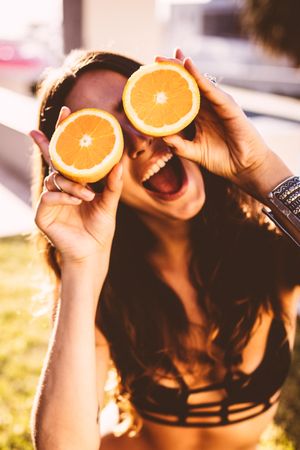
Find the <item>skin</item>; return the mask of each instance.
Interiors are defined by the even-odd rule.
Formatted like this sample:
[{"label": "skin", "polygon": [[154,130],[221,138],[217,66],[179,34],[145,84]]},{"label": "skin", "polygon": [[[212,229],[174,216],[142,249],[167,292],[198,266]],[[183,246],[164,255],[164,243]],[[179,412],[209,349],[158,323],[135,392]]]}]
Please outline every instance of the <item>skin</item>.
[{"label": "skin", "polygon": [[[59,121],[64,119],[70,112],[86,107],[94,107],[104,109],[115,115],[121,124],[125,139],[125,149],[122,161],[111,172],[107,178],[106,186],[102,194],[95,194],[85,187],[57,175],[56,180],[65,193],[58,192],[53,182],[53,173],[45,181],[45,189],[41,196],[36,215],[37,224],[59,250],[62,257],[62,308],[61,317],[65,317],[64,329],[69,326],[72,337],[70,345],[78,338],[70,317],[73,310],[73,321],[78,321],[81,314],[87,314],[80,309],[82,301],[74,287],[80,274],[82,284],[90,286],[90,314],[83,326],[91,325],[101,287],[107,271],[111,245],[115,226],[115,214],[119,199],[135,208],[142,219],[157,237],[158,243],[151,256],[152,263],[181,299],[191,320],[202,325],[204,320],[196,306],[196,293],[188,278],[187,270],[190,253],[188,234],[189,220],[200,211],[205,201],[205,190],[199,164],[218,174],[228,178],[256,197],[265,200],[266,193],[291,173],[281,160],[269,149],[234,101],[218,87],[214,86],[197,71],[190,59],[184,60],[184,56],[179,49],[176,53],[176,62],[184,65],[194,76],[207,102],[196,121],[197,132],[194,142],[186,141],[178,135],[162,139],[145,136],[133,128],[119,105],[126,78],[119,74],[107,70],[87,72],[80,77],[66,99],[66,106],[62,109]],[[251,450],[255,448],[261,434],[275,414],[277,405],[253,419],[225,427],[205,429],[185,429],[158,425],[145,420],[141,434],[136,438],[106,436],[102,438],[101,449],[142,450],[158,449],[191,450],[195,448],[220,450],[226,448],[234,450]],[[188,182],[186,190],[177,200],[167,201],[149,194],[142,184],[141,179],[151,164],[170,146],[181,159],[187,175]],[[244,352],[244,361],[240,369],[251,373],[263,359],[265,345],[272,317],[264,314]],[[85,373],[95,372],[102,382],[96,386],[100,406],[103,399],[103,385],[106,374],[106,366],[109,356],[105,339],[100,333],[96,331],[96,367],[91,353],[89,369],[85,369]],[[291,348],[294,341],[296,309],[296,292],[282,292],[282,301],[292,324],[287,331]],[[183,375],[190,388],[208,383],[199,376],[206,367],[197,367],[193,373]],[[50,378],[63,380],[66,369],[60,358],[48,370]],[[30,134],[39,146],[45,158],[49,161],[48,142],[41,132],[35,131]],[[96,433],[93,428],[95,439],[88,447],[86,440],[88,424],[82,428],[82,441],[87,449],[98,447]],[[88,411],[92,410],[93,393],[89,391],[81,400]],[[63,331],[58,327],[56,342],[63,348],[67,346]],[[201,397],[198,401],[216,400],[211,392]],[[65,434],[67,444],[61,448],[77,448],[70,445],[70,437]],[[205,351],[205,342],[200,337],[197,346]],[[47,379],[44,397],[53,399],[53,391],[47,394]],[[175,361],[180,371],[185,374],[185,368]],[[169,379],[161,379],[162,384],[170,383]],[[71,413],[66,409],[65,414],[61,413],[62,418]],[[101,270],[97,272],[94,267],[98,267],[101,260]],[[92,339],[84,345],[91,347]],[[43,442],[40,448],[49,449]],[[219,393],[216,399],[221,399],[223,393]],[[84,358],[84,351],[78,358]],[[90,383],[97,383],[92,377]],[[218,373],[222,376],[222,366]],[[60,433],[65,433],[66,426]]]}]

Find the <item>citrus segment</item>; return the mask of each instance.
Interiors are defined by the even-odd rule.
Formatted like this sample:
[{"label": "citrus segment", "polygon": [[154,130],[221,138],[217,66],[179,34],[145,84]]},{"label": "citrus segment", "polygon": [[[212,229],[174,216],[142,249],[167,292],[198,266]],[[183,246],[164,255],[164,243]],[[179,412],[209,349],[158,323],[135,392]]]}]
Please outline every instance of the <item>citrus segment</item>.
[{"label": "citrus segment", "polygon": [[107,112],[98,109],[86,108],[73,113],[58,125],[50,141],[49,150],[51,160],[54,168],[70,179],[83,183],[98,181],[105,176],[120,159],[122,155],[123,147],[123,137],[121,128],[116,118]]},{"label": "citrus segment", "polygon": [[146,134],[157,136],[164,136],[176,133],[186,127],[195,117],[199,111],[200,103],[200,96],[198,87],[196,82],[190,73],[182,65],[165,62],[161,62],[143,66],[134,73],[128,80],[124,89],[123,96],[123,103],[125,112],[128,118],[136,128]]}]

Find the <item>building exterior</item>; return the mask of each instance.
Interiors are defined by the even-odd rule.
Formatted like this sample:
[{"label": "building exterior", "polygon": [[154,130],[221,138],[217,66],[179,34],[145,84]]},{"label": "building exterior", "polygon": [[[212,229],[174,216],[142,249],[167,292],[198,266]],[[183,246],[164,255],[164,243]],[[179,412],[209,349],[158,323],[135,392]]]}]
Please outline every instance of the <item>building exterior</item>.
[{"label": "building exterior", "polygon": [[[64,0],[64,25],[65,33],[65,50],[69,51],[72,48],[80,46],[87,48],[108,50],[123,53],[145,62],[150,62],[157,53],[159,48],[160,39],[160,25],[156,18],[156,0],[151,0]],[[68,12],[71,11],[70,18]]]}]

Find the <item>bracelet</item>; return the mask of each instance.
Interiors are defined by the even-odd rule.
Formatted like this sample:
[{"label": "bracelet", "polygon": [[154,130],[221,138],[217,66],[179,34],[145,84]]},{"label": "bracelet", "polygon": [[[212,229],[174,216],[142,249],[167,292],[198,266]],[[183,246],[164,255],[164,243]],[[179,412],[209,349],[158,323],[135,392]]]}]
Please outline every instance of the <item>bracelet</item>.
[{"label": "bracelet", "polygon": [[300,230],[300,176],[292,176],[282,182],[271,191],[268,195],[268,199],[296,228]]}]

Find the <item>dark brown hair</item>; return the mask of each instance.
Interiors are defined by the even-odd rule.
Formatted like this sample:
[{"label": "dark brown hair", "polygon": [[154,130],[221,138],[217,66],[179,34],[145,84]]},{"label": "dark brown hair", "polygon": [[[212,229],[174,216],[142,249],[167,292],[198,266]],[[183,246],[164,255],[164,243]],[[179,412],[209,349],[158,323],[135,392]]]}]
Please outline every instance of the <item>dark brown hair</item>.
[{"label": "dark brown hair", "polygon": [[[204,178],[206,193],[206,201],[200,213],[190,221],[190,238],[194,249],[189,269],[190,279],[198,293],[198,305],[206,320],[205,329],[195,330],[205,334],[207,341],[207,358],[212,368],[218,360],[230,370],[240,361],[241,352],[249,340],[253,327],[263,310],[272,312],[275,316],[282,317],[279,288],[293,286],[299,282],[300,276],[295,268],[296,252],[286,239],[274,232],[260,214],[257,202],[241,192],[228,181],[201,168]],[[108,275],[101,293],[96,316],[96,324],[109,342],[112,357],[120,376],[123,390],[129,392],[131,383],[139,375],[147,373],[152,377],[157,369],[170,372],[170,359],[175,357],[190,366],[196,361],[201,361],[204,355],[187,345],[187,339],[193,326],[189,321],[182,303],[173,290],[166,285],[149,262],[149,253],[156,244],[154,237],[132,208],[120,202],[117,214],[117,222]],[[128,77],[139,67],[139,63],[125,57],[109,53],[79,51],[71,54],[62,68],[48,76],[41,88],[40,128],[50,140],[61,107],[67,95],[80,75],[89,70],[110,69]],[[47,260],[59,280],[60,272],[56,249],[45,240]],[[47,173],[47,165],[42,159],[40,168],[36,173],[36,193],[40,194],[43,180]],[[190,126],[188,134],[193,131]]]},{"label": "dark brown hair", "polygon": [[299,27],[300,4],[298,0],[245,0],[242,10],[242,23],[246,32],[265,47],[272,53],[289,57],[293,61],[296,66],[300,67],[300,50]]}]

